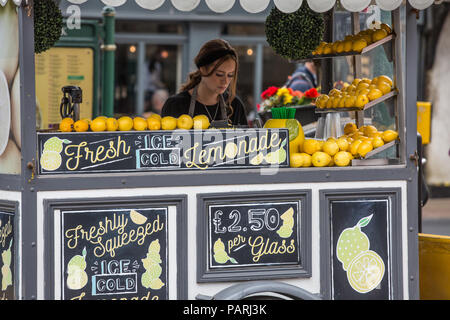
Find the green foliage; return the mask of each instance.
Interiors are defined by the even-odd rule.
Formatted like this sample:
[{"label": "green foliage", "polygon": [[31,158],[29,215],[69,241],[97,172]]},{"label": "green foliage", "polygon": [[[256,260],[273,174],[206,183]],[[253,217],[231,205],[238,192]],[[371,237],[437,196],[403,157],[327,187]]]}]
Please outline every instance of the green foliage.
[{"label": "green foliage", "polygon": [[309,8],[305,0],[300,9],[295,12],[287,14],[282,12],[275,7],[271,11],[266,20],[265,25],[265,30],[267,41],[275,52],[285,58],[293,60],[299,60],[310,56],[312,51],[315,50],[322,40],[325,28],[325,24],[323,15],[315,12]]},{"label": "green foliage", "polygon": [[63,24],[63,19],[62,14],[57,4],[54,0],[34,0],[34,26],[35,48],[35,53],[40,53],[45,51],[52,47],[60,38]]}]

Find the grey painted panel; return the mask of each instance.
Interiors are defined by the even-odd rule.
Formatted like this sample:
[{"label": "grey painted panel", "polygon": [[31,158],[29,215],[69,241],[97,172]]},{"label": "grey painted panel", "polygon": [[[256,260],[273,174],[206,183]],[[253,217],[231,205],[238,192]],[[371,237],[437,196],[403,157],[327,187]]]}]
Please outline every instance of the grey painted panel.
[{"label": "grey painted panel", "polygon": [[390,209],[388,213],[388,219],[390,222],[390,230],[388,248],[390,252],[390,261],[389,261],[391,277],[390,283],[392,295],[392,299],[403,299],[402,238],[402,228],[401,188],[377,188],[375,189],[341,190],[322,190],[319,192],[320,202],[320,248],[321,256],[320,263],[321,295],[326,299],[333,299],[332,292],[332,259],[333,253],[330,247],[332,241],[331,236],[331,217],[330,206],[332,201],[349,200],[357,200],[363,198],[378,200],[388,199],[390,204]]},{"label": "grey painted panel", "polygon": [[[228,281],[253,280],[310,277],[312,273],[311,264],[311,254],[312,250],[311,237],[312,233],[311,218],[311,190],[278,190],[276,191],[252,192],[218,193],[197,194],[197,282],[213,282]],[[224,203],[230,204],[249,203],[267,202],[268,201],[272,202],[293,201],[300,201],[300,220],[297,231],[300,237],[300,244],[298,249],[300,252],[300,265],[290,266],[239,267],[233,270],[212,270],[208,268],[208,228],[207,209],[209,205]]]},{"label": "grey painted panel", "polygon": [[44,279],[45,286],[44,299],[55,299],[55,293],[54,291],[55,285],[54,279],[55,241],[56,236],[54,232],[55,228],[53,215],[55,210],[71,210],[79,208],[93,207],[97,209],[103,207],[111,208],[118,207],[123,207],[132,205],[137,207],[150,206],[176,206],[177,232],[176,238],[177,244],[177,299],[182,300],[187,298],[187,274],[188,270],[187,259],[187,195],[173,195],[171,196],[157,196],[127,197],[111,199],[112,198],[104,198],[86,199],[82,198],[72,199],[45,199],[43,204],[44,206],[44,230],[45,236],[44,241],[45,245],[44,252],[44,268],[45,272]]},{"label": "grey painted panel", "polygon": [[22,261],[22,257],[18,254],[19,252],[21,236],[21,227],[19,221],[21,221],[21,217],[20,206],[19,202],[15,201],[9,201],[0,199],[0,211],[10,213],[14,215],[14,229],[12,230],[13,234],[13,243],[12,247],[14,260],[14,277],[13,281],[14,285],[14,293],[17,301],[20,299],[19,292],[20,294],[20,287],[22,284],[22,276],[19,272],[21,265]]}]

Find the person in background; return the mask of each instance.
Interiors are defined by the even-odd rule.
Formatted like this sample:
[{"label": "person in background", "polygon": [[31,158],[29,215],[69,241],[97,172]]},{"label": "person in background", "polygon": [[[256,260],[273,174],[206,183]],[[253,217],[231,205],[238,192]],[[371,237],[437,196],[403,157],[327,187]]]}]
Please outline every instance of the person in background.
[{"label": "person in background", "polygon": [[183,114],[187,114],[192,117],[202,114],[207,116],[210,122],[217,121],[226,121],[230,124],[235,125],[248,125],[244,106],[242,102],[236,95],[236,87],[239,64],[236,50],[227,42],[221,39],[215,39],[207,42],[202,46],[194,60],[197,67],[195,71],[190,73],[187,83],[183,84],[179,93],[173,96],[169,97],[164,105],[161,116],[167,116],[178,117]]},{"label": "person in background", "polygon": [[303,93],[312,88],[317,88],[317,72],[316,67],[313,61],[308,61],[303,64],[300,64],[294,72],[289,78],[285,85],[288,89],[289,88],[303,92]]},{"label": "person in background", "polygon": [[168,90],[164,89],[157,89],[153,94],[151,100],[151,109],[143,114],[143,117],[146,118],[150,116],[150,115],[154,113],[160,115],[161,115],[162,109],[165,103],[169,96]]}]

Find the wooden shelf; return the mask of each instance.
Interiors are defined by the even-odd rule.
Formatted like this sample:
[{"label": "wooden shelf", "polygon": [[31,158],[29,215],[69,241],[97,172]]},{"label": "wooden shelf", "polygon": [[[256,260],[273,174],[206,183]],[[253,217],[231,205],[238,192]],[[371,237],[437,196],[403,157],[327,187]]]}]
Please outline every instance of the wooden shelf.
[{"label": "wooden shelf", "polygon": [[317,55],[312,55],[304,59],[298,60],[294,61],[298,63],[299,63],[307,61],[313,59],[311,60],[320,59],[326,59],[338,57],[340,57],[362,55],[376,48],[389,42],[395,38],[395,34],[391,34],[386,37],[376,42],[371,44],[366,47],[360,52],[353,51],[338,53],[329,54]]},{"label": "wooden shelf", "polygon": [[371,101],[368,103],[362,108],[358,108],[354,107],[350,108],[316,108],[315,112],[318,113],[330,113],[345,112],[364,111],[373,107],[378,104],[391,98],[397,95],[398,93],[396,89],[395,89],[390,92],[375,100]]}]

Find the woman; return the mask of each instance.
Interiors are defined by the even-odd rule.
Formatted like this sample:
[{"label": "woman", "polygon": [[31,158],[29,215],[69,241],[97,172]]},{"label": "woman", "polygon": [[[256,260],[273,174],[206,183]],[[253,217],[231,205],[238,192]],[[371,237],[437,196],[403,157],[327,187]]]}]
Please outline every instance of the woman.
[{"label": "woman", "polygon": [[236,87],[238,68],[238,56],[235,50],[226,41],[219,39],[215,39],[205,43],[200,50],[194,61],[197,67],[196,71],[189,74],[189,80],[182,87],[179,93],[169,98],[164,105],[162,110],[161,117],[168,116],[178,117],[183,114],[188,114],[192,117],[202,114],[207,116],[210,122],[224,120],[233,125],[247,125],[247,121],[243,104],[236,95]]}]

